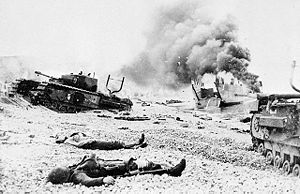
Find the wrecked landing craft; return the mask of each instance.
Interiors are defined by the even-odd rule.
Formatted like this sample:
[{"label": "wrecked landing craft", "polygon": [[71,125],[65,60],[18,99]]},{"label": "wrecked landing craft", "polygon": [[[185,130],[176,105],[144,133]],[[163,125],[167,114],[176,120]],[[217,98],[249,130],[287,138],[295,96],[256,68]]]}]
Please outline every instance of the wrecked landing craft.
[{"label": "wrecked landing craft", "polygon": [[[255,99],[257,94],[253,91],[249,89],[246,85],[231,75],[231,78],[229,82],[225,82],[223,76],[209,74],[205,74],[206,81],[203,77],[199,79],[192,81],[192,89],[195,97],[196,107],[198,109],[205,109],[209,107],[226,107],[244,103],[244,102]],[[229,75],[224,75],[227,76]]]},{"label": "wrecked landing craft", "polygon": [[[274,94],[270,95],[258,96],[258,105],[256,110],[252,111],[253,115],[251,121],[250,133],[252,137],[253,147],[259,152],[266,156],[266,162],[269,164],[273,164],[277,168],[281,168],[284,174],[289,174],[291,171],[294,176],[300,177],[300,94]],[[295,66],[294,62],[292,69],[293,69],[290,84],[294,90],[300,93],[300,91],[293,83],[293,77]]]},{"label": "wrecked landing craft", "polygon": [[73,113],[87,110],[96,109],[108,109],[129,110],[133,104],[131,100],[127,98],[121,98],[117,97],[114,93],[121,91],[124,81],[124,76],[121,81],[119,80],[121,84],[119,89],[114,91],[108,88],[109,81],[112,79],[108,76],[106,87],[109,91],[109,95],[99,92],[97,92],[97,79],[88,76],[82,75],[82,73],[77,74],[72,74],[62,75],[61,78],[57,78],[35,71],[36,74],[49,78],[49,82],[41,82],[33,80],[29,80],[23,79],[18,81],[15,89],[17,93],[22,95],[23,97],[34,105],[41,105],[58,112],[69,113]]}]

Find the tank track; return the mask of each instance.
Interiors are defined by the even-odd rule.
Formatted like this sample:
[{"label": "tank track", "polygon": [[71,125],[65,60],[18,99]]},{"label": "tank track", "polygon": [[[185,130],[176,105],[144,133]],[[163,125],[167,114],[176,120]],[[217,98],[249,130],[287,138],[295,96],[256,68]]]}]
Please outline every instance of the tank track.
[{"label": "tank track", "polygon": [[42,102],[41,102],[35,105],[41,105],[47,108],[56,112],[65,113],[75,113],[90,110],[90,109],[85,107],[79,106],[77,106],[70,104],[62,102],[55,100],[57,101],[51,100],[53,101],[46,100]]},{"label": "tank track", "polygon": [[75,113],[96,109],[111,109],[126,110],[130,110],[131,108],[131,104],[127,104],[126,102],[120,102],[114,101],[110,98],[106,99],[102,98],[101,102],[101,106],[94,108],[89,107],[80,105],[81,104],[74,104],[63,101],[55,100],[44,94],[40,95],[40,93],[36,93],[39,95],[35,95],[31,94],[30,96],[31,102],[34,105],[41,105],[51,110],[62,113]]}]

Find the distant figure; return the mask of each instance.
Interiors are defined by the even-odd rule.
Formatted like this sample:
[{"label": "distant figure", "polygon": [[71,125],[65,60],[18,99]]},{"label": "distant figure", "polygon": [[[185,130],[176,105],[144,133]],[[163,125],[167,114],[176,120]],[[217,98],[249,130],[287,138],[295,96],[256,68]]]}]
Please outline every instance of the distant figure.
[{"label": "distant figure", "polygon": [[90,76],[92,74],[90,73],[89,72],[87,76]]},{"label": "distant figure", "polygon": [[82,75],[83,73],[84,72],[80,71],[79,75]]},{"label": "distant figure", "polygon": [[124,149],[128,149],[139,148],[139,147],[143,148],[147,146],[147,144],[145,141],[145,137],[142,133],[141,137],[137,142],[129,144],[126,144],[122,142],[116,141],[104,141],[92,139],[85,134],[81,132],[77,132],[72,134],[68,137],[64,136],[60,136],[56,137],[56,143],[63,143],[68,144],[84,149],[89,149],[96,150],[94,149],[103,150],[111,150]]},{"label": "distant figure", "polygon": [[0,141],[6,141],[11,137],[5,133],[8,131],[2,131],[4,132],[0,131]]},{"label": "distant figure", "polygon": [[114,185],[115,180],[112,176],[116,177],[121,176],[130,176],[148,174],[156,174],[161,175],[166,173],[171,176],[181,176],[182,173],[186,166],[186,160],[182,159],[180,163],[173,167],[168,166],[154,163],[150,161],[146,160],[136,159],[131,158],[127,161],[119,160],[110,160],[96,159],[95,154],[93,154],[89,157],[84,157],[80,163],[67,167],[58,167],[52,170],[49,174],[46,181],[55,184],[61,184],[69,182],[76,184],[81,184],[87,186],[99,186],[104,184],[109,185]]}]

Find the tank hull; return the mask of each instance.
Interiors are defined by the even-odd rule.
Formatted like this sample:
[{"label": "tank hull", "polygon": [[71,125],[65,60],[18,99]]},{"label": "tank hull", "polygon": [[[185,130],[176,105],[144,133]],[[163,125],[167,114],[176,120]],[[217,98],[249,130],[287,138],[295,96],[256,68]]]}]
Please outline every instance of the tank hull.
[{"label": "tank hull", "polygon": [[[34,84],[27,85],[32,82],[27,80],[23,80],[19,82],[17,92],[25,97],[29,101],[34,105],[41,105],[46,107],[57,112],[69,113],[73,113],[83,111],[95,109],[109,109],[128,110],[132,107],[132,102],[128,99],[124,98],[120,98],[114,95],[108,95],[98,92],[93,92],[59,83],[55,82],[33,82]],[[27,88],[25,90],[21,88]]]},{"label": "tank hull", "polygon": [[285,95],[273,95],[265,96],[262,98],[258,98],[259,103],[257,109],[251,113],[253,113],[250,130],[252,138],[253,146],[256,150],[260,152],[266,156],[266,161],[271,164],[274,164],[275,167],[280,168],[287,174],[292,173],[297,176],[299,176],[300,156],[300,119],[299,121],[300,113],[300,95],[289,94]]}]

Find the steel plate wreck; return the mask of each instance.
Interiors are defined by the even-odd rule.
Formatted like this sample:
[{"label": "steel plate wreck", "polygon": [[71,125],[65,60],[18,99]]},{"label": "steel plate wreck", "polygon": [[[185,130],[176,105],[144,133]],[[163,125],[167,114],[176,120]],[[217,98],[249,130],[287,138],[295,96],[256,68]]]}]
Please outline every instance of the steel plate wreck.
[{"label": "steel plate wreck", "polygon": [[[192,90],[194,94],[195,98],[196,106],[197,109],[206,109],[209,107],[226,107],[244,103],[244,102],[251,101],[256,98],[257,92],[248,85],[242,81],[234,77],[231,73],[226,73],[222,72],[217,75],[210,74],[206,74],[198,79],[192,81]],[[261,85],[256,87],[258,88],[261,87],[262,83],[258,82]],[[227,77],[227,80],[223,79]]]},{"label": "steel plate wreck", "polygon": [[86,75],[82,75],[82,73],[76,74],[72,74],[62,75],[61,78],[57,78],[35,71],[36,74],[49,78],[48,82],[43,82],[32,80],[22,79],[17,81],[16,88],[15,87],[16,93],[21,94],[23,97],[34,105],[41,105],[58,112],[71,113],[94,109],[110,109],[127,110],[131,109],[132,103],[130,99],[117,97],[114,93],[121,91],[124,81],[124,77],[121,81],[120,89],[113,91],[108,88],[108,84],[111,79],[109,75],[106,86],[109,91],[109,94],[105,94],[97,91],[97,79]]}]

